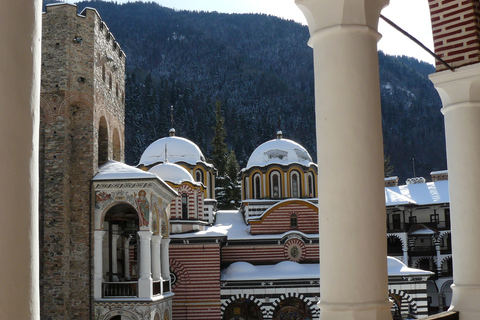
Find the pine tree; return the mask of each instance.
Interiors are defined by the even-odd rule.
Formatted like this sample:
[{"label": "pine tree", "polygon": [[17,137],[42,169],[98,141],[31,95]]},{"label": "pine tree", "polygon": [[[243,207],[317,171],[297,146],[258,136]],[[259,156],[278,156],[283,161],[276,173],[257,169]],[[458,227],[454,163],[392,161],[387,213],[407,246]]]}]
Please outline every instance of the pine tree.
[{"label": "pine tree", "polygon": [[239,173],[239,165],[236,158],[235,152],[232,149],[228,154],[225,173],[223,181],[223,187],[221,191],[222,196],[219,200],[219,205],[220,209],[234,209],[239,208],[240,204],[241,196],[241,188],[240,183],[238,179]]},{"label": "pine tree", "polygon": [[228,149],[226,143],[225,144],[226,132],[224,126],[225,119],[222,115],[221,102],[217,101],[215,105],[216,109],[215,115],[216,123],[214,130],[214,135],[213,139],[211,143],[213,148],[212,158],[212,162],[218,171],[218,176],[223,177],[225,174],[226,165],[227,161]]}]

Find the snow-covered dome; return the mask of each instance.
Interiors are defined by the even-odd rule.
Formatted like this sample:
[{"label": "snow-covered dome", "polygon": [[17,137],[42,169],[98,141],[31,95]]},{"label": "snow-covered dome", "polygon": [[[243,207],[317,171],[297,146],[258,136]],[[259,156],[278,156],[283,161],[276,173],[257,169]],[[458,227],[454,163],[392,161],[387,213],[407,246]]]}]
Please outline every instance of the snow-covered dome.
[{"label": "snow-covered dome", "polygon": [[277,138],[266,142],[257,147],[251,155],[248,161],[246,169],[248,169],[254,166],[265,166],[269,164],[278,164],[287,165],[296,163],[308,166],[313,162],[311,157],[305,148],[299,144],[291,140],[282,138],[280,133]]},{"label": "snow-covered dome", "polygon": [[[205,157],[197,145],[189,140],[181,137],[173,136],[169,136],[155,141],[146,149],[142,155],[139,163],[147,166],[159,162],[166,162],[175,163],[180,161],[195,165],[199,162],[205,162]],[[165,150],[167,154],[165,157]]]},{"label": "snow-covered dome", "polygon": [[148,172],[153,173],[165,181],[168,181],[176,184],[180,184],[186,181],[196,184],[191,174],[184,168],[179,165],[171,163],[163,163],[155,166],[151,168]]}]

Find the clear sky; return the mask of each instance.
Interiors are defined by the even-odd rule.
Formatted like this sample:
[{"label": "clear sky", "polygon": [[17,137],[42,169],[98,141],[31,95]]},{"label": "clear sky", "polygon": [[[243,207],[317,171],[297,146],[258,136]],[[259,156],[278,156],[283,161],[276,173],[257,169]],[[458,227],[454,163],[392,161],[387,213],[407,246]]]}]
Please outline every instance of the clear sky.
[{"label": "clear sky", "polygon": [[[215,11],[229,13],[262,13],[269,14],[296,21],[306,25],[304,16],[295,4],[295,0],[152,0],[163,6],[180,10]],[[428,4],[428,0],[390,0],[390,5],[383,10],[382,14],[408,32],[423,43],[424,45],[433,50],[433,44]],[[407,55],[433,64],[434,60],[430,55],[413,42],[381,20],[379,24],[379,31],[383,36],[379,43],[379,48],[386,53],[393,55]],[[132,0],[114,0],[121,4]],[[67,0],[67,2],[71,2],[75,0]]]}]

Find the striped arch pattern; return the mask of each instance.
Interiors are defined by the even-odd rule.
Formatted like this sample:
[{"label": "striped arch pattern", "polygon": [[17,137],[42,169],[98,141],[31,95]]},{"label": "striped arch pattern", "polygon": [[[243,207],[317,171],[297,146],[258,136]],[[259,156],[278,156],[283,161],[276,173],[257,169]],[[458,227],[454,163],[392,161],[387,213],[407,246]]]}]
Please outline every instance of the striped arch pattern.
[{"label": "striped arch pattern", "polygon": [[422,257],[415,262],[415,267],[418,268],[419,268],[419,265],[420,261],[427,260],[432,260],[434,265],[437,266],[436,261],[437,260],[431,257]]},{"label": "striped arch pattern", "polygon": [[444,264],[447,260],[451,260],[452,258],[452,256],[450,255],[442,259],[440,266]]},{"label": "striped arch pattern", "polygon": [[[261,301],[251,295],[243,293],[239,294],[237,294],[229,298],[222,302],[221,309],[222,319],[223,317],[226,309],[229,305],[237,300],[242,298],[251,300],[254,303],[258,306],[261,312],[264,319],[267,318],[267,312]],[[270,317],[271,319],[271,314]]]},{"label": "striped arch pattern", "polygon": [[175,274],[177,278],[176,282],[172,285],[172,289],[177,286],[180,282],[190,283],[190,277],[186,268],[181,263],[176,260],[172,259],[170,259],[170,271],[175,273]]},{"label": "striped arch pattern", "polygon": [[[417,313],[417,305],[416,303],[410,295],[405,292],[404,291],[395,289],[391,290],[389,288],[389,293],[398,295],[398,296],[402,297],[402,301],[407,301],[410,307],[410,312],[414,315],[418,314]],[[404,311],[403,306],[402,304],[402,310],[400,311]]]},{"label": "striped arch pattern", "polygon": [[396,234],[387,234],[387,239],[391,237],[395,237],[395,238],[399,239],[402,245],[402,250],[408,249],[409,248],[405,248],[405,245],[407,244],[405,244],[403,239],[399,236]]},{"label": "striped arch pattern", "polygon": [[441,243],[444,237],[447,235],[451,237],[451,231],[446,231],[444,232],[443,232],[439,235],[437,240],[438,240],[439,243]]},{"label": "striped arch pattern", "polygon": [[316,317],[320,317],[320,309],[315,307],[316,304],[302,294],[300,294],[297,292],[289,292],[285,294],[283,294],[272,303],[272,307],[268,312],[268,318],[270,319],[273,317],[273,313],[276,308],[280,302],[286,299],[291,298],[296,298],[304,302],[314,318]]}]

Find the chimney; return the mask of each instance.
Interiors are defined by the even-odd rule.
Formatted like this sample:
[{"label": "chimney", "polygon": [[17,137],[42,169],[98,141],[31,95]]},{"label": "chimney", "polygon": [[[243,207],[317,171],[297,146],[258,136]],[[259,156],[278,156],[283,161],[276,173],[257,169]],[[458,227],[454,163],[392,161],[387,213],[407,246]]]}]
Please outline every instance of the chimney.
[{"label": "chimney", "polygon": [[448,180],[448,170],[445,170],[441,171],[432,171],[430,174],[433,182],[435,182],[439,181]]},{"label": "chimney", "polygon": [[398,182],[399,180],[398,176],[394,176],[390,177],[385,177],[384,181],[385,183],[385,187],[396,187],[398,186]]},{"label": "chimney", "polygon": [[426,183],[426,179],[423,177],[416,177],[414,178],[408,178],[406,181],[406,185],[410,185],[417,184]]}]

